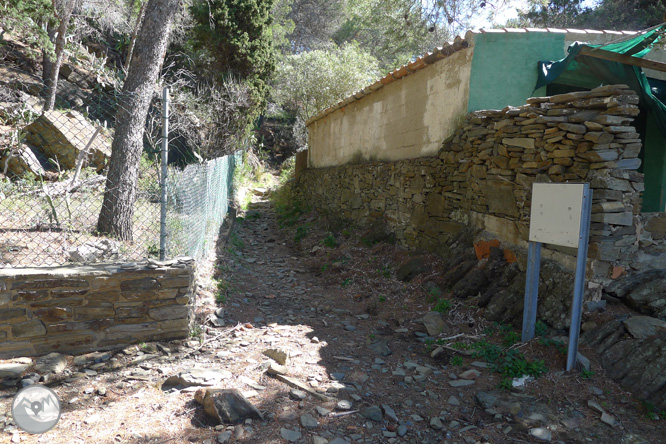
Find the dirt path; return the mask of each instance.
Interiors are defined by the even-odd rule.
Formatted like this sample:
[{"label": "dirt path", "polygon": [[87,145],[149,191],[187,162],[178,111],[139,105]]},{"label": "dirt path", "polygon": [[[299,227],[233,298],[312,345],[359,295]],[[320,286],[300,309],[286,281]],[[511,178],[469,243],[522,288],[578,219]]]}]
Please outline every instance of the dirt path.
[{"label": "dirt path", "polygon": [[[271,204],[258,196],[251,210],[235,224],[216,263],[221,307],[216,313],[215,293],[201,290],[199,318],[203,325],[198,338],[161,344],[142,344],[117,353],[99,353],[68,359],[68,367],[57,375],[47,375],[47,384],[56,391],[65,409],[55,430],[39,437],[18,432],[7,416],[17,381],[5,380],[0,405],[1,442],[96,443],[317,443],[391,443],[438,444],[554,442],[565,443],[616,443],[631,444],[663,442],[663,421],[647,420],[638,403],[602,375],[561,372],[565,357],[547,342],[492,348],[492,344],[505,342],[516,334],[503,326],[492,326],[480,319],[473,309],[452,301],[441,317],[441,333],[438,338],[429,336],[422,319],[434,306],[427,278],[437,274],[442,262],[428,255],[429,269],[409,282],[396,279],[398,266],[408,260],[410,254],[386,242],[366,247],[363,236],[352,227],[338,227],[334,237],[316,216],[300,214],[291,227],[281,229]],[[264,420],[248,420],[239,426],[216,425],[193,399],[196,387],[163,387],[166,378],[194,367],[210,372],[198,378],[216,386],[240,389],[263,414]],[[506,379],[491,369],[492,350],[510,350],[526,354],[532,363],[542,359],[547,369],[541,377],[511,391],[497,388]],[[266,371],[276,363],[265,352],[280,360],[280,352],[288,356],[285,365],[286,378],[272,376]]]}]

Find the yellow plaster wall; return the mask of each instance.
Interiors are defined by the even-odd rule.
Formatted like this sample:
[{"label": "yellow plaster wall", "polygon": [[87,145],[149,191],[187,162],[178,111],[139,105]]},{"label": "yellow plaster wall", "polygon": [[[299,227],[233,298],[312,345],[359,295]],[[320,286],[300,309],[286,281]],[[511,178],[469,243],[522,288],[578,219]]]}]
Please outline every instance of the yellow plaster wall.
[{"label": "yellow plaster wall", "polygon": [[452,134],[467,112],[467,107],[473,48],[465,48],[415,73],[394,82],[369,95],[314,122],[308,126],[309,138],[309,166],[316,168],[341,165],[362,160],[397,160],[436,155],[443,140]]}]

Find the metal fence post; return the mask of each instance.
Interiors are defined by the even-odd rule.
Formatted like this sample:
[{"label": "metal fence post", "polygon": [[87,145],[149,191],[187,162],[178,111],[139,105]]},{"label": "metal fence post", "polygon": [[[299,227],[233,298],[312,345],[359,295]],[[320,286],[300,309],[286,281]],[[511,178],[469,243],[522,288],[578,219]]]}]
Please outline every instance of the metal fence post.
[{"label": "metal fence post", "polygon": [[159,256],[160,260],[164,260],[166,255],[166,235],[167,197],[167,190],[166,186],[167,178],[168,148],[169,143],[168,139],[169,105],[169,90],[167,86],[163,90],[163,122],[161,158],[161,174],[160,181],[161,197],[160,201],[161,205],[160,226],[160,243]]}]

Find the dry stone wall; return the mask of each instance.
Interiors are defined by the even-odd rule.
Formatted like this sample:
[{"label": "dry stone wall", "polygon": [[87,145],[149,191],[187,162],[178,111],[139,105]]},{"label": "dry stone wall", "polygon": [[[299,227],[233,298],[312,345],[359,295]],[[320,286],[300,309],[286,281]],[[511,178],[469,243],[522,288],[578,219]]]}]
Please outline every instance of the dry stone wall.
[{"label": "dry stone wall", "polygon": [[[317,208],[363,224],[382,218],[403,244],[433,251],[448,242],[467,226],[477,227],[508,243],[525,247],[528,235],[531,189],[533,182],[589,182],[594,191],[589,260],[590,273],[600,277],[609,276],[617,266],[634,267],[657,265],[663,259],[665,222],[661,216],[639,215],[644,176],[636,171],[640,166],[641,139],[632,122],[639,113],[638,96],[624,85],[610,85],[587,91],[548,97],[531,98],[525,106],[470,113],[452,137],[444,141],[438,156],[391,162],[376,162],[306,170],[300,175],[298,190],[300,198]],[[551,252],[553,257],[570,268],[573,264],[575,252]]]},{"label": "dry stone wall", "polygon": [[191,261],[170,261],[168,265],[100,266],[0,270],[0,359],[40,355],[55,351],[69,353],[76,353],[113,348],[143,341],[162,340],[187,337],[189,331],[194,265]]}]

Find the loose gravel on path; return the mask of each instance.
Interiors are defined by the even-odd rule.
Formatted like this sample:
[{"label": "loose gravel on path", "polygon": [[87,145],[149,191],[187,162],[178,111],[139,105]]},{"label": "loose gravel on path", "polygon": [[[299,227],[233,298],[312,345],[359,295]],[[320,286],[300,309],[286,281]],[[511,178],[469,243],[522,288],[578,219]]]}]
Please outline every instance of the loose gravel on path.
[{"label": "loose gravel on path", "polygon": [[[216,307],[213,291],[201,290],[197,317],[202,325],[198,338],[159,344],[142,344],[117,352],[103,352],[67,358],[67,367],[56,374],[28,369],[21,380],[4,378],[0,401],[0,442],[97,443],[314,443],[318,444],[371,443],[455,444],[492,443],[611,443],[634,444],[663,442],[664,421],[647,421],[637,401],[599,374],[588,380],[576,372],[562,373],[563,357],[547,347],[531,344],[515,347],[546,361],[548,373],[513,390],[498,390],[501,379],[482,358],[470,356],[469,351],[443,348],[435,359],[431,356],[437,345],[422,321],[432,307],[421,282],[407,283],[396,280],[395,270],[410,254],[392,245],[362,246],[350,226],[348,239],[339,238],[342,245],[327,247],[321,243],[329,232],[316,217],[304,215],[308,232],[297,246],[293,239],[296,226],[281,229],[271,203],[258,196],[251,210],[236,222],[217,259],[216,276],[224,303]],[[52,432],[37,437],[18,431],[9,418],[9,406],[18,386],[41,380],[56,391],[64,407],[59,425]],[[239,389],[264,417],[235,425],[216,425],[193,399],[200,385]],[[469,308],[454,303],[450,313],[442,315],[442,345],[461,340],[497,339],[483,333],[489,327]],[[171,376],[171,385],[162,385]]]}]

